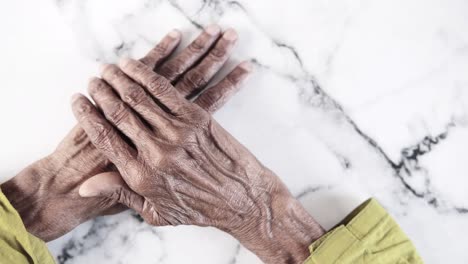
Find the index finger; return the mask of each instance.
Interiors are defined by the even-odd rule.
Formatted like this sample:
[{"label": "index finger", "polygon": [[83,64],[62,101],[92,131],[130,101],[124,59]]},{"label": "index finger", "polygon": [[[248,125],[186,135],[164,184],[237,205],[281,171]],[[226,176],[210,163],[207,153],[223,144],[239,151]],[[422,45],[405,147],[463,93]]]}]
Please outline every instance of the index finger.
[{"label": "index finger", "polygon": [[80,94],[72,96],[72,109],[74,114],[80,125],[86,133],[93,144],[98,150],[120,169],[133,160],[136,160],[136,151],[127,144],[114,128],[99,112],[96,108],[87,98]]},{"label": "index finger", "polygon": [[168,109],[170,113],[180,116],[193,112],[195,105],[185,99],[172,85],[169,80],[160,75],[159,75],[143,64],[137,61],[130,59],[122,59],[119,63],[121,70],[127,75],[145,88],[146,88],[148,92]]}]

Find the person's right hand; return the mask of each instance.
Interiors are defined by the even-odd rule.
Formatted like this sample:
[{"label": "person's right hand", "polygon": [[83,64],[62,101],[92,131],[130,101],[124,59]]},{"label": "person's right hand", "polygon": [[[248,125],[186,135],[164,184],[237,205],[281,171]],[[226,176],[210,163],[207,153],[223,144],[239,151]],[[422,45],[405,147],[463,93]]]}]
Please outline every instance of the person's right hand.
[{"label": "person's right hand", "polygon": [[[29,166],[13,178],[1,185],[2,190],[12,204],[19,213],[28,231],[46,241],[54,239],[68,232],[81,223],[102,214],[121,211],[123,207],[114,200],[103,197],[93,198],[84,198],[79,196],[78,191],[79,186],[86,180],[92,177],[102,184],[112,185],[121,182],[120,175],[112,169],[112,166],[106,157],[100,154],[80,127],[76,126],[61,143],[53,154]],[[217,84],[203,92],[203,90],[214,74],[218,72],[227,59],[237,39],[237,33],[231,29],[222,33],[219,26],[213,25],[208,27],[187,47],[176,56],[167,60],[168,56],[173,53],[181,38],[180,32],[176,30],[169,34],[141,60],[144,64],[169,79],[176,89],[188,99],[198,95],[198,105],[210,112],[217,110],[236,90],[249,73],[245,63],[239,65]]]},{"label": "person's right hand", "polygon": [[[92,142],[118,169],[127,185],[104,186],[91,180],[84,183],[80,189],[80,194],[87,197],[102,196],[113,198],[134,209],[151,225],[185,225],[214,226],[232,235],[267,263],[301,263],[309,255],[308,246],[323,233],[322,229],[291,194],[277,176],[263,165],[243,146],[217,123],[208,112],[195,103],[189,102],[166,79],[138,61],[128,59],[121,62],[120,67],[109,65],[103,69],[102,76],[103,80],[96,78],[90,81],[89,93],[104,116],[86,97],[79,95],[72,100],[73,112]],[[120,133],[129,138],[132,144],[127,143]]]}]

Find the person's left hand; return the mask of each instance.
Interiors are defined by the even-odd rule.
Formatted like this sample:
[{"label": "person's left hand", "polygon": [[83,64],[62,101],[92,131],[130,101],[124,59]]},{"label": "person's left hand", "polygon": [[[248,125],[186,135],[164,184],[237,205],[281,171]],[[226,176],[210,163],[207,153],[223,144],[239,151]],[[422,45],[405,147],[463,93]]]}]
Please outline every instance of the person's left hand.
[{"label": "person's left hand", "polygon": [[[82,129],[76,126],[61,143],[54,153],[26,168],[15,177],[1,185],[2,190],[11,203],[19,213],[28,231],[46,241],[54,239],[68,232],[81,223],[100,215],[121,211],[124,207],[118,204],[116,200],[104,198],[84,198],[79,196],[78,189],[82,182],[92,177],[103,184],[110,185],[120,184],[121,180],[120,175],[112,169],[110,163],[92,144]],[[217,84],[207,90],[203,90],[214,74],[218,72],[227,59],[237,39],[237,33],[231,29],[222,33],[219,26],[213,25],[208,27],[186,48],[173,58],[167,60],[168,56],[173,53],[181,38],[180,32],[174,31],[169,34],[140,61],[172,81],[176,89],[189,99],[198,95],[197,104],[208,111],[213,112],[220,107],[239,86],[249,73],[246,63],[242,63]]]}]

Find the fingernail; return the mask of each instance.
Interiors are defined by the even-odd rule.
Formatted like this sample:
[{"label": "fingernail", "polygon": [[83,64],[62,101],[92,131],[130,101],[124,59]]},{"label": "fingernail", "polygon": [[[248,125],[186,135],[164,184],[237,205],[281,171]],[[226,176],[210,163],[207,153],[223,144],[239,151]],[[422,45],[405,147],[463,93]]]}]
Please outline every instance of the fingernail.
[{"label": "fingernail", "polygon": [[124,57],[125,58],[121,58],[119,62],[119,66],[124,67],[126,67],[131,61],[131,59]]},{"label": "fingernail", "polygon": [[106,172],[94,176],[90,178],[83,183],[82,184],[79,189],[79,195],[83,197],[103,196],[107,194],[112,193],[122,187],[124,183],[121,177],[118,173],[114,172]]},{"label": "fingernail", "polygon": [[169,34],[168,32],[168,36],[174,39],[178,39],[181,35],[181,32],[179,30],[175,29],[173,29]]},{"label": "fingernail", "polygon": [[205,28],[205,32],[212,36],[214,36],[220,33],[221,29],[219,25],[213,24],[211,25],[210,25]]},{"label": "fingernail", "polygon": [[227,30],[223,33],[223,38],[227,40],[232,41],[236,40],[238,38],[238,34],[237,33],[234,29],[231,28]]},{"label": "fingernail", "polygon": [[90,185],[91,184],[84,184],[80,187],[79,191],[79,195],[82,197],[92,197],[99,196],[101,192],[101,191],[98,187]]},{"label": "fingernail", "polygon": [[248,72],[251,72],[253,69],[253,64],[249,61],[245,61],[239,64],[240,69],[241,68]]}]

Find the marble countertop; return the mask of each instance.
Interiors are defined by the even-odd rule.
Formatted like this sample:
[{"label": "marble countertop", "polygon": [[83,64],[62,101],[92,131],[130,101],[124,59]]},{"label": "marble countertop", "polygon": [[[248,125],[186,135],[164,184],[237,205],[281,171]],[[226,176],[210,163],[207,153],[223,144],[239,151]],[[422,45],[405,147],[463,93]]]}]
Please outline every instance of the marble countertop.
[{"label": "marble countertop", "polygon": [[[5,180],[33,161],[49,153],[75,122],[69,107],[69,98],[72,93],[85,90],[88,78],[97,72],[98,62],[115,62],[120,56],[140,56],[169,30],[176,27],[183,31],[185,44],[198,33],[200,27],[214,22],[237,28],[241,40],[225,73],[237,62],[247,58],[255,62],[256,72],[244,88],[216,116],[220,123],[281,177],[313,216],[326,228],[332,227],[355,206],[368,197],[374,196],[391,212],[411,238],[427,263],[468,263],[468,179],[466,167],[468,160],[468,3],[464,0],[327,1],[323,0],[270,1],[172,0],[71,0],[37,1],[16,0],[3,3],[0,12],[0,71],[1,77],[0,116],[2,127],[0,134],[0,178]],[[261,263],[255,256],[240,246],[234,238],[212,228],[182,227],[151,228],[129,212],[115,216],[99,218],[84,224],[71,233],[48,244],[60,264],[85,263]]]}]

